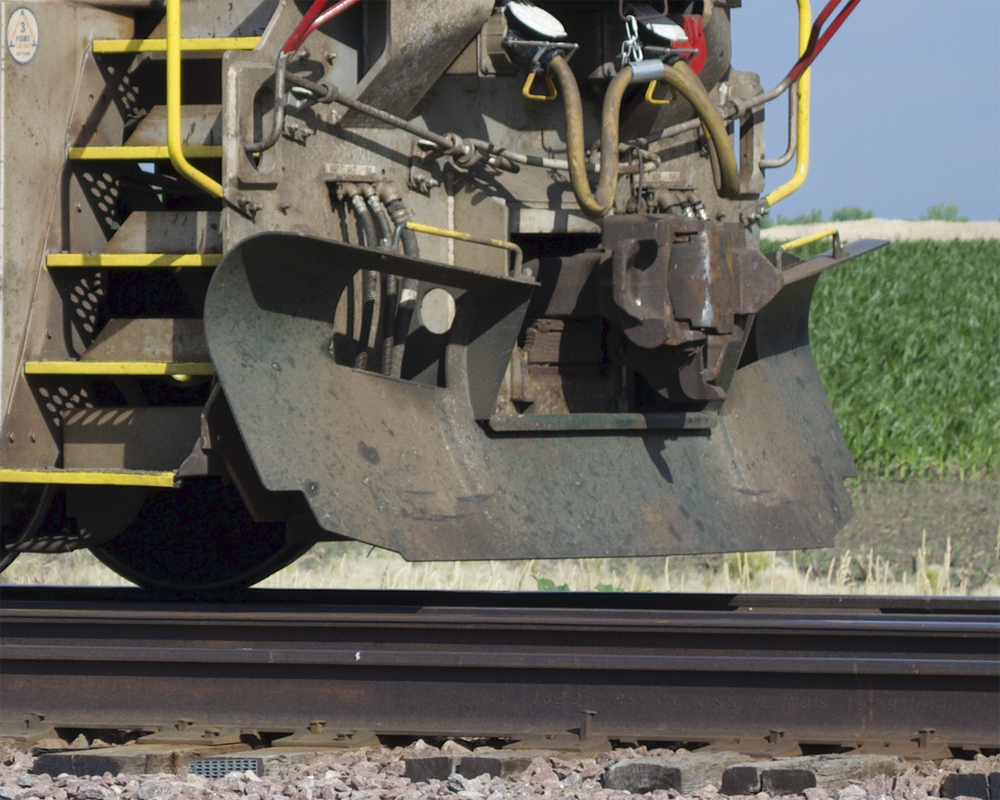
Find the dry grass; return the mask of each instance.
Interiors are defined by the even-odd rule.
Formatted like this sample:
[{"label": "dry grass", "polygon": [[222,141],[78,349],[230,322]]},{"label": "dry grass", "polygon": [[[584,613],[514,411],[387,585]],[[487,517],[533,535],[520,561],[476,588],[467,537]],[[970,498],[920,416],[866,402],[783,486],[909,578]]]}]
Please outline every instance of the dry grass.
[{"label": "dry grass", "polygon": [[[848,550],[833,558],[824,574],[815,574],[812,565],[800,566],[797,553],[733,553],[721,558],[721,564],[713,567],[702,557],[689,556],[660,559],[593,559],[493,562],[440,562],[408,563],[396,554],[354,543],[317,544],[304,558],[258,585],[263,588],[435,589],[514,591],[557,589],[580,591],[797,593],[810,594],[967,595],[1000,596],[1000,526],[987,580],[970,587],[971,570],[953,566],[951,538],[947,537],[941,564],[929,560],[926,537],[907,565],[893,565],[874,552],[854,553]],[[55,556],[23,554],[3,575],[4,584],[21,584],[130,586],[84,551]]]}]

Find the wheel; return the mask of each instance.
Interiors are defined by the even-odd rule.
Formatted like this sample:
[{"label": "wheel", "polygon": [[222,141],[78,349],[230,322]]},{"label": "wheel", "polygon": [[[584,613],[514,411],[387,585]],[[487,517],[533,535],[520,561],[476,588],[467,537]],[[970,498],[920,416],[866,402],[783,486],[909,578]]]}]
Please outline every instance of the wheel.
[{"label": "wheel", "polygon": [[18,551],[12,549],[13,545],[29,539],[38,531],[45,519],[56,492],[56,486],[41,484],[2,484],[0,488],[0,566],[0,573],[16,559]]},{"label": "wheel", "polygon": [[117,537],[91,550],[96,557],[119,575],[144,587],[195,595],[246,588],[286,566],[308,550],[309,545],[288,545],[285,540],[285,522],[254,522],[234,485],[225,485],[216,478],[186,479],[183,488],[152,493],[133,522]]}]

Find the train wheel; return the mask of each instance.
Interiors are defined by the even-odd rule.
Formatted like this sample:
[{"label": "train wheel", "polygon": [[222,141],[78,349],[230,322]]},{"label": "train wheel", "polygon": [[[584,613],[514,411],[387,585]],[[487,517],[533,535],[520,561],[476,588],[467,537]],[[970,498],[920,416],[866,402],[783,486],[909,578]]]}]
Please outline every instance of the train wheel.
[{"label": "train wheel", "polygon": [[0,488],[0,513],[3,517],[0,521],[0,573],[17,558],[18,552],[10,548],[15,544],[30,539],[39,529],[44,521],[56,492],[56,486],[41,484],[2,484]]},{"label": "train wheel", "polygon": [[187,479],[181,489],[152,493],[134,521],[119,536],[92,550],[95,556],[118,574],[141,586],[185,594],[200,594],[244,588],[256,583],[290,563],[306,551],[308,546],[286,544],[284,522],[259,523],[252,520],[236,488],[213,478]]}]

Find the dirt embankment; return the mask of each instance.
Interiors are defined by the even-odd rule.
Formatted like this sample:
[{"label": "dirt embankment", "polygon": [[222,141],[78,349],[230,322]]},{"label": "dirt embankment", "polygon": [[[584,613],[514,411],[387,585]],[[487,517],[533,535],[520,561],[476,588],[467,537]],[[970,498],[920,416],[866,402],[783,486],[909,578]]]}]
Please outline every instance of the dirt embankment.
[{"label": "dirt embankment", "polygon": [[777,226],[761,230],[761,237],[776,242],[791,240],[830,228],[835,228],[840,232],[841,240],[847,242],[862,239],[880,239],[892,241],[932,240],[941,241],[991,239],[1000,239],[1000,221],[953,222],[870,219],[853,221]]}]

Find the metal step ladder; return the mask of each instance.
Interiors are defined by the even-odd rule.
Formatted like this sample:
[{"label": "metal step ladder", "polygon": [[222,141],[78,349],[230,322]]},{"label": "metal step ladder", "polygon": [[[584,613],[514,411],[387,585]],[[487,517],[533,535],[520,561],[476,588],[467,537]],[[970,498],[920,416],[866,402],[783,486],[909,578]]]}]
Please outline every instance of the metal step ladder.
[{"label": "metal step ladder", "polygon": [[[255,49],[260,39],[256,37],[180,38],[180,0],[167,0],[166,39],[99,39],[92,42],[93,54],[166,53],[167,68],[166,107],[155,107],[122,145],[68,147],[68,161],[151,163],[169,161],[178,173],[211,197],[222,198],[222,185],[190,163],[188,159],[221,159],[222,144],[182,144],[181,60],[184,54]],[[97,336],[78,360],[25,360],[25,376],[91,376],[97,378],[131,377],[136,378],[169,377],[179,384],[215,373],[203,342],[200,319],[112,318],[104,327],[114,329],[108,337]],[[62,252],[48,253],[45,264],[50,273],[75,269],[127,271],[139,276],[152,270],[210,270],[222,260],[221,245],[218,235],[218,211],[134,211],[145,216],[129,227],[124,225],[109,238],[104,253]],[[173,488],[178,484],[177,470],[108,468],[86,463],[89,451],[99,455],[115,443],[114,435],[87,451],[88,436],[93,439],[93,430],[85,430],[86,424],[120,426],[126,435],[139,436],[132,422],[171,436],[170,416],[178,417],[178,408],[116,406],[63,410],[63,466],[44,469],[0,469],[0,482],[72,485],[107,485]],[[185,328],[189,347],[201,357],[185,361],[169,357],[149,358],[141,346],[131,348],[130,343],[144,343],[176,339],[176,327]],[[144,234],[158,228],[161,240],[183,238],[185,228],[194,234],[181,252],[137,252],[126,250],[132,239],[158,238]],[[193,128],[204,128],[222,111],[220,106],[192,106]],[[149,143],[150,131],[157,131],[165,117],[168,142]],[[197,424],[193,407],[182,408],[187,431]],[[209,225],[214,212],[216,236],[199,236]],[[72,444],[75,456],[70,467],[66,455]],[[152,452],[155,445],[147,434],[145,446]],[[112,360],[101,357],[109,352],[117,356]]]}]

